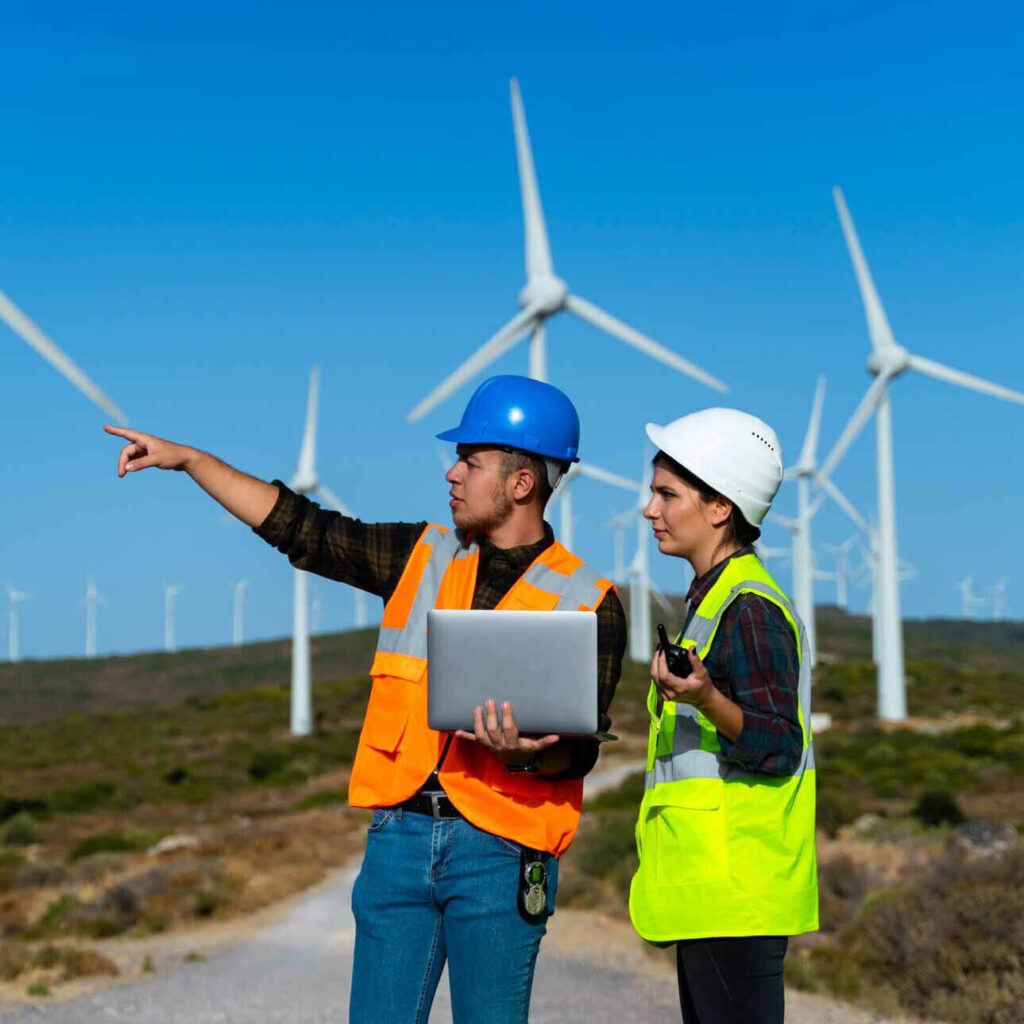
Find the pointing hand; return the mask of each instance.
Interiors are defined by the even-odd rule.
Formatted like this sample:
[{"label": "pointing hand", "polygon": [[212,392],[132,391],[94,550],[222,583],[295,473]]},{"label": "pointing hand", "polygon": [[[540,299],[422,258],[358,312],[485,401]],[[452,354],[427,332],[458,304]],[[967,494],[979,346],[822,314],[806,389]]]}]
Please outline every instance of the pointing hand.
[{"label": "pointing hand", "polygon": [[131,442],[120,451],[118,462],[118,477],[124,477],[127,473],[154,466],[162,469],[173,470],[184,470],[191,457],[195,454],[195,449],[191,448],[131,429],[105,425],[104,430],[109,434],[126,439]]}]

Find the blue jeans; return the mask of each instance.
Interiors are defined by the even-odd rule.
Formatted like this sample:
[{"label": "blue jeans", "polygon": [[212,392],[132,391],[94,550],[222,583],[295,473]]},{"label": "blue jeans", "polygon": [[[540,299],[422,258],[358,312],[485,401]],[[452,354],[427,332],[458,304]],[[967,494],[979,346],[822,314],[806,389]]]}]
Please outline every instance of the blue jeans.
[{"label": "blue jeans", "polygon": [[[352,904],[356,925],[349,1024],[426,1024],[442,968],[448,962],[454,1024],[527,1024],[536,955],[546,928],[546,917],[532,924],[519,914],[517,903],[521,848],[517,844],[479,829],[462,819],[436,821],[429,816],[391,808],[374,812],[362,867],[353,890]],[[548,915],[554,911],[558,859],[545,855],[548,877]]]}]

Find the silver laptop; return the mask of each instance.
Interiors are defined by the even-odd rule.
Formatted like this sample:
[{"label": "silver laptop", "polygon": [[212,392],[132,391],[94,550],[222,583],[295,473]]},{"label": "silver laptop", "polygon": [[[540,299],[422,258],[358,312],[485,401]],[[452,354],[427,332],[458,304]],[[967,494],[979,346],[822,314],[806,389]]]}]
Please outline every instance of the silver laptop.
[{"label": "silver laptop", "polygon": [[597,617],[592,611],[552,611],[434,610],[428,611],[428,722],[431,728],[443,731],[458,729],[473,730],[473,710],[493,698],[501,721],[501,701],[510,701],[520,733],[593,734],[597,729]]}]

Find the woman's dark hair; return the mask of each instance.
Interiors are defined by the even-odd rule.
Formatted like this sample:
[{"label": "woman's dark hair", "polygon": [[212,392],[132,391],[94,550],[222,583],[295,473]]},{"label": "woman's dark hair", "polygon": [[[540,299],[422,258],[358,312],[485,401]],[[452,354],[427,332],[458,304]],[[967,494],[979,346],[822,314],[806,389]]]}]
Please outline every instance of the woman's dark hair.
[{"label": "woman's dark hair", "polygon": [[652,461],[652,465],[661,467],[674,474],[698,492],[702,501],[706,504],[718,498],[732,502],[732,511],[723,528],[724,532],[718,548],[735,543],[743,547],[755,542],[760,536],[761,530],[747,521],[737,505],[726,496],[717,491],[664,452],[660,450]]}]

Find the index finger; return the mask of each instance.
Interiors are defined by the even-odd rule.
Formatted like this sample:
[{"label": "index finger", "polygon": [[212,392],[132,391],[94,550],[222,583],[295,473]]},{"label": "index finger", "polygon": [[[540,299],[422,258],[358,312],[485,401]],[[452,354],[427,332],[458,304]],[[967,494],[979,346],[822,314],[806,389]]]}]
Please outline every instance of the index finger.
[{"label": "index finger", "polygon": [[106,423],[103,428],[106,433],[137,442],[140,437],[146,436],[136,431],[121,427],[114,426]]}]

